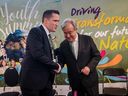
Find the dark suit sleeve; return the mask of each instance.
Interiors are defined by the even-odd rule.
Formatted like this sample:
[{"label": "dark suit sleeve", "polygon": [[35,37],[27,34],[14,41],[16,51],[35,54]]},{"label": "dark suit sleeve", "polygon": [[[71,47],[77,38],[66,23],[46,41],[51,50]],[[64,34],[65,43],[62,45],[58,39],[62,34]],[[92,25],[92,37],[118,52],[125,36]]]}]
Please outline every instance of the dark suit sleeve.
[{"label": "dark suit sleeve", "polygon": [[95,69],[98,64],[98,62],[99,62],[101,58],[99,50],[98,50],[96,45],[91,37],[89,39],[91,51],[91,59],[87,66],[91,69],[89,70],[92,71]]},{"label": "dark suit sleeve", "polygon": [[3,60],[3,56],[0,56],[0,60]]},{"label": "dark suit sleeve", "polygon": [[[33,59],[38,60],[36,61],[43,63],[41,64],[46,64],[44,65],[51,69],[58,69],[58,65],[50,59],[46,53],[45,51],[44,53],[44,47],[47,47],[43,45],[45,44],[43,43],[48,43],[48,41],[44,39],[44,36],[42,36],[41,32],[36,28],[32,29],[31,28],[30,34],[29,32],[27,43],[28,43],[28,47],[29,49],[27,50],[30,50],[31,54],[33,58]],[[51,49],[46,49],[49,50]]]},{"label": "dark suit sleeve", "polygon": [[61,66],[61,68],[63,68],[65,63],[64,60],[63,52],[62,49],[63,49],[61,45],[63,44],[60,44],[60,47],[56,50],[56,54],[58,57],[58,62]]}]

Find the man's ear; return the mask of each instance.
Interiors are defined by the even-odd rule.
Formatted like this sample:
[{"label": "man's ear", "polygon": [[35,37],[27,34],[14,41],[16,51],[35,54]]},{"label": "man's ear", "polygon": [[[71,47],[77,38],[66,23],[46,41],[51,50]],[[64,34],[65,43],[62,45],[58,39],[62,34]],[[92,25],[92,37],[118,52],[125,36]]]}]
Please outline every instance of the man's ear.
[{"label": "man's ear", "polygon": [[46,18],[44,18],[44,22],[42,23],[47,24],[48,23],[48,19]]}]

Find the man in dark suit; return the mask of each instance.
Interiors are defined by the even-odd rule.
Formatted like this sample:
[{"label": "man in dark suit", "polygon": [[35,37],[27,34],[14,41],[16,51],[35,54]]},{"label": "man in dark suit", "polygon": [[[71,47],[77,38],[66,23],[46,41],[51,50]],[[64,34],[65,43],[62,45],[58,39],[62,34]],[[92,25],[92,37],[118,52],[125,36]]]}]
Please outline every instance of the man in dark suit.
[{"label": "man in dark suit", "polygon": [[42,18],[42,25],[38,26],[40,27],[35,27],[30,30],[27,40],[26,53],[22,63],[22,65],[20,77],[20,85],[23,96],[54,96],[55,91],[54,93],[52,86],[54,79],[55,72],[59,72],[60,68],[60,65],[57,63],[53,61],[53,57],[52,52],[53,51],[51,47],[48,35],[51,33],[49,32],[55,32],[59,23],[60,17],[59,12],[56,10],[46,10],[43,15]]},{"label": "man in dark suit", "polygon": [[77,94],[77,96],[94,96],[98,96],[98,77],[96,69],[96,67],[101,57],[100,58],[100,54],[93,40],[90,36],[82,35],[78,34],[77,31],[77,27],[75,21],[71,19],[65,19],[62,24],[61,27],[63,31],[65,37],[66,39],[61,43],[58,53],[59,51],[59,63],[62,64],[62,68],[66,63],[68,70],[68,74],[70,85],[72,89],[73,94],[75,95],[72,96],[76,96],[75,94]]}]

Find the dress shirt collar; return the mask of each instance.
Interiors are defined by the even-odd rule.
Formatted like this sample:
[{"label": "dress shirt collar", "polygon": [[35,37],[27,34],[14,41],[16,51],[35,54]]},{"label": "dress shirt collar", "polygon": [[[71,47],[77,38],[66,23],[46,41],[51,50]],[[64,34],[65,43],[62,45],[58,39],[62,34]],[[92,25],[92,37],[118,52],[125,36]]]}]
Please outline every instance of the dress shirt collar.
[{"label": "dress shirt collar", "polygon": [[78,53],[78,45],[79,47],[78,42],[78,34],[76,34],[76,37],[74,41],[73,42],[69,42],[69,43],[71,47],[71,49],[76,59],[77,59]]},{"label": "dress shirt collar", "polygon": [[78,40],[78,34],[76,32],[76,37],[74,42],[77,42]]},{"label": "dress shirt collar", "polygon": [[76,32],[76,37],[74,41],[73,42],[69,42],[72,43],[78,42],[78,34]]},{"label": "dress shirt collar", "polygon": [[47,35],[48,37],[50,33],[48,30],[44,25],[43,23],[42,25]]}]

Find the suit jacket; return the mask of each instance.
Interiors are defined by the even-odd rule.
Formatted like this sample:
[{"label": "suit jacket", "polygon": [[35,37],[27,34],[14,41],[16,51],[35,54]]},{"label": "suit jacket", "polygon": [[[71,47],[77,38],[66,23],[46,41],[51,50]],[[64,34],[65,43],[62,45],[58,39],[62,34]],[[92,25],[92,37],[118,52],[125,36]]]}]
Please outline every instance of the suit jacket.
[{"label": "suit jacket", "polygon": [[47,35],[42,25],[41,26],[33,28],[30,31],[27,40],[26,53],[22,63],[20,78],[20,86],[27,88],[37,89],[41,89],[47,86],[47,85],[49,81],[53,83],[54,77],[53,69],[58,69],[58,65],[54,62],[52,60],[51,48],[49,43]]},{"label": "suit jacket", "polygon": [[[79,35],[78,33],[78,55],[77,60],[75,57],[73,53],[72,52],[69,42],[66,40],[63,41],[60,46],[59,51],[59,63],[61,63],[63,68],[64,63],[65,64],[67,64],[68,72],[68,74],[70,85],[73,89],[75,89],[79,88],[80,82],[84,85],[82,86],[89,87],[93,87],[93,85],[98,84],[98,77],[96,69],[96,67],[101,57],[100,58],[100,53],[97,48],[94,42],[93,43],[93,39],[89,36],[83,35]],[[81,73],[81,69],[86,66],[88,66],[90,69],[90,74],[87,76],[85,76],[85,75]]]}]

